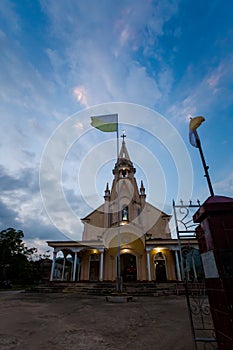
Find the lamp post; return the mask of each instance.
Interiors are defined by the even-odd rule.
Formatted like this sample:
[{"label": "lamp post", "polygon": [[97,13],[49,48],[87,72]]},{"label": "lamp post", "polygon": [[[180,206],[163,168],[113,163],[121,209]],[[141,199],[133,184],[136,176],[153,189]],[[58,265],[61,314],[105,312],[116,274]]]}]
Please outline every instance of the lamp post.
[{"label": "lamp post", "polygon": [[201,158],[202,163],[207,181],[208,186],[210,193],[211,196],[214,196],[214,192],[213,189],[208,170],[209,170],[209,168],[206,164],[206,163],[201,145],[201,142],[197,132],[197,128],[201,125],[204,120],[205,122],[205,118],[201,116],[196,116],[198,117],[190,118],[189,131],[189,140],[192,146],[198,148]]},{"label": "lamp post", "polygon": [[201,145],[200,139],[197,133],[197,137],[198,136],[196,140],[197,142],[197,147],[199,150],[199,154],[200,152],[201,159],[205,174],[204,176],[206,177],[207,182],[211,197],[212,196],[214,196],[214,193],[212,185],[209,174],[209,166],[206,165],[206,163],[203,152]]}]

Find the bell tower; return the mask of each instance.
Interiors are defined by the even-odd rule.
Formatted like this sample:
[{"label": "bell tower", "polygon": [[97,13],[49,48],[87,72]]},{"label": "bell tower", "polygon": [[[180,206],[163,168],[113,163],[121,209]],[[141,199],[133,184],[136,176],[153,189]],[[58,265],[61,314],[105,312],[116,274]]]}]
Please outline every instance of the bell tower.
[{"label": "bell tower", "polygon": [[[125,140],[126,136],[123,132],[122,139],[123,137],[121,148],[116,162],[113,170],[112,170],[114,177],[111,190],[110,192],[106,187],[105,196],[105,204],[107,200],[108,201],[110,217],[109,222],[109,226],[113,226],[117,224],[118,216],[118,211],[120,211],[120,219],[121,225],[128,224],[137,218],[142,209],[144,205],[146,195],[144,185],[139,191],[135,176],[136,170],[130,158],[126,145]],[[143,197],[144,201],[140,198]]]},{"label": "bell tower", "polygon": [[128,178],[129,179],[133,179],[135,174],[136,170],[133,165],[132,161],[130,159],[126,146],[125,139],[126,135],[123,133],[121,137],[123,138],[121,149],[119,154],[118,157],[117,161],[113,170],[113,174],[114,174],[116,180],[124,179]]}]

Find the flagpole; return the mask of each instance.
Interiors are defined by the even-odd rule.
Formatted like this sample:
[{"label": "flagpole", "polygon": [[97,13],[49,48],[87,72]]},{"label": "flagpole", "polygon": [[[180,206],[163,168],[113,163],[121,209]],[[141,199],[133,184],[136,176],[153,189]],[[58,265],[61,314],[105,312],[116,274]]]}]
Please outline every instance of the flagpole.
[{"label": "flagpole", "polygon": [[[91,125],[97,129],[98,129],[103,132],[116,132],[117,134],[117,160],[118,162],[119,150],[119,135],[118,118],[118,114],[111,114],[107,115],[91,116]],[[118,248],[117,255],[117,269],[116,284],[116,288],[118,292],[122,292],[121,270],[120,267],[120,191],[119,176],[119,172],[117,175],[117,210],[118,212],[117,225],[118,245],[117,243]]]},{"label": "flagpole", "polygon": [[[121,278],[120,259],[120,189],[119,178],[119,174],[118,172],[117,179],[117,203],[118,211],[117,209],[118,214],[117,225],[118,238],[117,255],[117,290],[118,292],[122,292]],[[119,132],[118,121],[117,123],[117,160],[118,162],[119,152]]]},{"label": "flagpole", "polygon": [[199,150],[203,166],[205,174],[204,177],[205,175],[208,185],[208,186],[210,193],[211,196],[214,196],[214,193],[212,185],[209,174],[209,168],[206,164],[206,163],[203,152],[201,145],[201,142],[199,137],[197,133],[197,131],[195,131],[196,135],[196,141],[197,147]]}]

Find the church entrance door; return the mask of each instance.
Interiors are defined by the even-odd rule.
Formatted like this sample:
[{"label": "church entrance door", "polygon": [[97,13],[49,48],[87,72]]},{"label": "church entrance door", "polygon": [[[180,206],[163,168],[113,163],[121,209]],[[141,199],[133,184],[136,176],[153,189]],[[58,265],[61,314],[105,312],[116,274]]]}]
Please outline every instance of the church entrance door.
[{"label": "church entrance door", "polygon": [[99,258],[99,254],[92,254],[90,257],[89,274],[89,281],[98,281],[99,279],[99,269],[100,263]]},{"label": "church entrance door", "polygon": [[164,257],[162,253],[158,253],[155,257],[154,264],[155,262],[155,271],[156,281],[159,282],[165,282],[167,281],[166,266],[166,262]]},{"label": "church entrance door", "polygon": [[123,281],[126,282],[132,282],[137,280],[137,273],[136,256],[135,256],[131,254],[122,254],[120,258],[121,258],[120,262],[121,266],[121,276],[123,277]]},{"label": "church entrance door", "polygon": [[90,263],[90,267],[89,280],[92,281],[98,281],[99,277],[99,261],[91,261]]}]

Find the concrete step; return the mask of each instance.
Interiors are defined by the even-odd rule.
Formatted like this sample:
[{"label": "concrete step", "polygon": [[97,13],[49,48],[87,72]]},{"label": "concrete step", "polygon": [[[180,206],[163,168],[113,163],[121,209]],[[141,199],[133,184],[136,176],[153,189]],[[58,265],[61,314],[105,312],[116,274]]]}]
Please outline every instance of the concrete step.
[{"label": "concrete step", "polygon": [[[116,292],[116,282],[99,282],[95,283],[73,282],[74,283],[66,282],[55,282],[51,282],[47,284],[35,287],[30,291],[41,293],[54,293],[58,292],[71,293],[76,293],[84,295],[99,295],[106,296]],[[134,296],[156,296],[161,295],[176,294],[175,283],[163,283],[147,282],[143,283],[143,282],[132,282],[128,283],[123,283],[123,293]]]},{"label": "concrete step", "polygon": [[[27,291],[42,293],[58,293],[56,292],[75,293],[85,295],[98,295],[103,296],[110,295],[116,292],[116,282],[100,282],[94,283],[86,282],[60,282],[60,283],[56,281],[34,287]],[[176,295],[185,294],[185,290],[183,282],[178,283],[172,282],[168,283],[142,282],[131,282],[129,283],[123,283],[123,293],[134,296],[152,296],[169,295],[174,294]],[[205,293],[205,290],[202,284],[198,284],[198,290],[196,284],[192,283],[189,287],[189,294]]]}]

